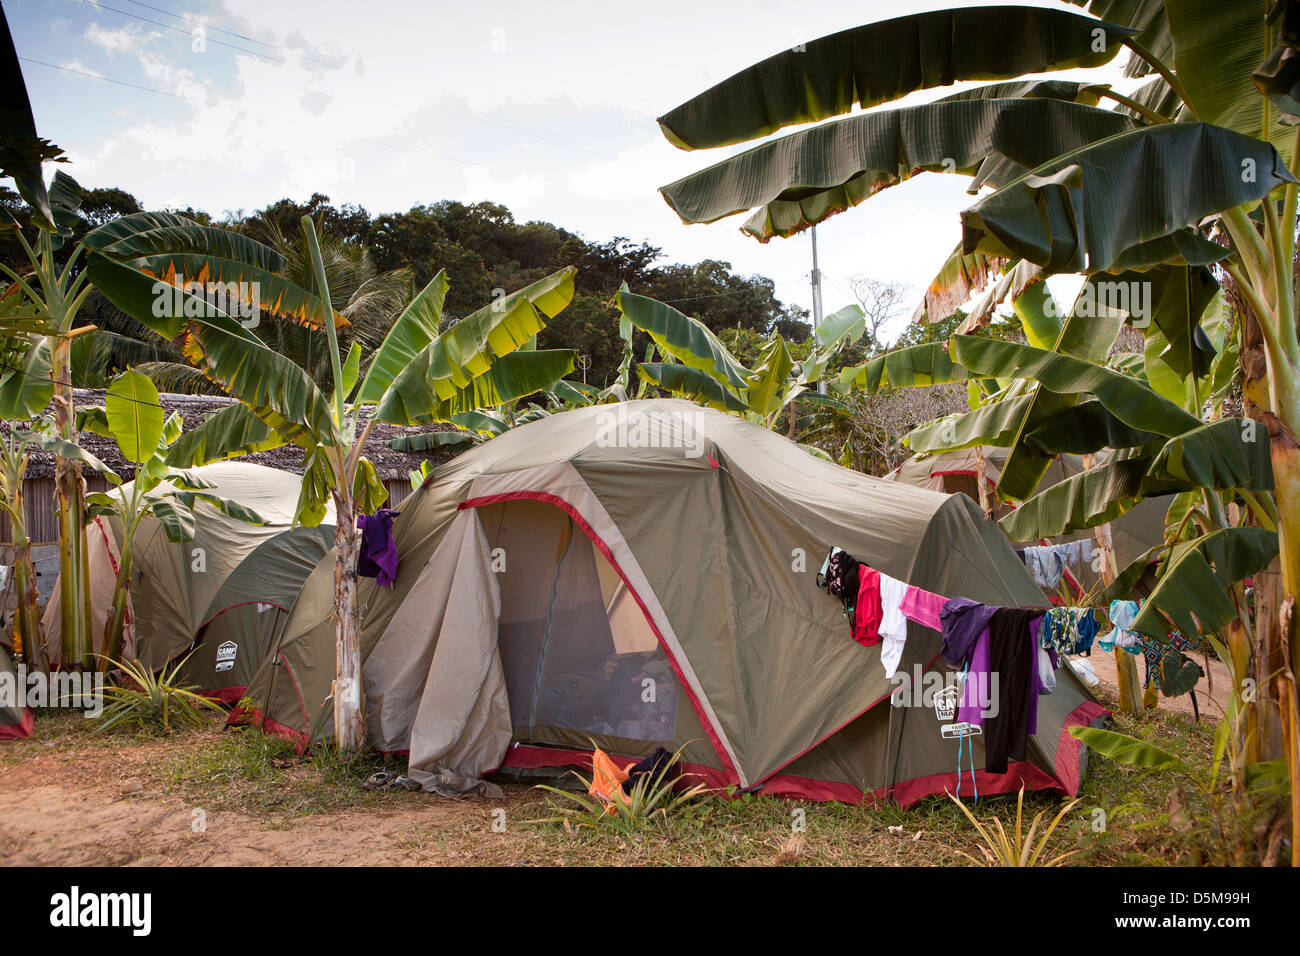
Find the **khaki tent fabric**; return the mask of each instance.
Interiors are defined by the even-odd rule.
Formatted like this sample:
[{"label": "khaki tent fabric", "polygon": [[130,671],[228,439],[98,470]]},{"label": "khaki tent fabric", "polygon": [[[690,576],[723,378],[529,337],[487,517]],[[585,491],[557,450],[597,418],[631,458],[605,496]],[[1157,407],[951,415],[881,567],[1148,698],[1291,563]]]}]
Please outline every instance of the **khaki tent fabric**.
[{"label": "khaki tent fabric", "polygon": [[34,711],[22,705],[26,689],[15,666],[12,648],[6,641],[0,639],[0,740],[19,739],[29,736],[32,730],[34,719]]},{"label": "khaki tent fabric", "polygon": [[[143,519],[136,533],[132,593],[128,612],[134,628],[133,642],[124,650],[155,671],[188,650],[209,606],[226,579],[259,544],[285,531],[292,523],[301,484],[300,475],[248,463],[222,462],[194,469],[203,478],[214,485],[210,493],[239,502],[264,518],[268,525],[253,525],[227,516],[206,502],[197,503],[195,540],[175,544],[167,538],[160,522],[150,516]],[[102,520],[112,530],[113,541],[89,528],[95,652],[101,652],[103,623],[111,597],[122,532],[113,519]],[[61,646],[61,628],[54,599],[46,610],[47,647],[56,652]],[[332,508],[324,521],[332,524]]]},{"label": "khaki tent fabric", "polygon": [[[991,491],[1000,476],[1010,449],[994,446],[982,446],[948,452],[916,455],[885,476],[887,479],[946,493],[962,493],[978,502],[978,457],[982,456],[991,498],[996,501]],[[1164,535],[1164,518],[1172,497],[1145,498],[1110,524],[1111,544],[1118,572],[1162,542]],[[1035,493],[1040,493],[1050,487],[1085,470],[1082,460],[1075,455],[1060,455],[1050,464]],[[1098,584],[1099,576],[1089,565],[1071,566],[1070,571],[1082,588],[1089,589]],[[1094,529],[1085,529],[1050,539],[1062,543],[1083,539],[1094,540]],[[1002,518],[1012,510],[1012,504],[997,501],[994,518]]]},{"label": "khaki tent fabric", "polygon": [[[492,570],[487,540],[476,512],[461,512],[367,659],[365,678],[369,690],[370,737],[383,749],[410,751],[410,776],[426,789],[456,795],[471,791],[499,796],[500,791],[479,779],[481,774],[500,765],[512,737],[511,715],[497,639],[501,605],[500,590]],[[422,635],[424,643],[412,645]]]},{"label": "khaki tent fabric", "polygon": [[[496,633],[512,722],[512,742],[500,764],[517,770],[589,760],[592,743],[609,753],[633,757],[683,746],[686,763],[712,783],[822,799],[854,800],[889,795],[909,800],[953,786],[958,748],[926,706],[892,706],[879,648],[855,644],[839,603],[815,586],[816,571],[832,544],[896,578],[940,594],[1002,605],[1042,605],[1045,599],[999,529],[970,500],[866,476],[813,457],[785,438],[731,416],[672,399],[585,408],[545,418],[511,430],[441,467],[403,506],[393,528],[401,563],[392,589],[361,581],[363,666],[372,738],[391,747],[408,735],[414,770],[426,735],[448,741],[474,722],[453,715],[422,726],[411,681],[482,682],[493,579],[501,601]],[[263,726],[307,743],[330,737],[334,646],[332,565],[323,561],[307,580],[278,645],[248,686]],[[981,793],[1028,786],[1077,791],[1083,753],[1065,728],[1095,721],[1104,711],[1067,669],[1060,671],[1057,692],[1039,701],[1039,731],[1027,760],[1004,776],[981,775]],[[933,668],[941,637],[913,623],[900,670],[906,682]],[[463,579],[472,596],[457,595],[471,639],[442,676],[436,650],[460,615],[452,613],[452,591]],[[476,512],[486,540],[483,553],[463,556],[470,538],[456,516]],[[441,546],[460,548],[455,581],[436,584],[432,566],[449,560]],[[477,778],[494,768],[482,750],[460,773]],[[642,624],[629,624],[626,599],[640,612]],[[982,745],[976,737],[975,764],[982,767]],[[382,665],[368,663],[382,643]]]},{"label": "khaki tent fabric", "polygon": [[336,528],[332,525],[284,530],[262,541],[244,558],[222,584],[204,614],[181,674],[184,681],[195,685],[203,693],[229,701],[239,700],[254,672],[274,646],[306,578],[325,557],[333,553]]}]

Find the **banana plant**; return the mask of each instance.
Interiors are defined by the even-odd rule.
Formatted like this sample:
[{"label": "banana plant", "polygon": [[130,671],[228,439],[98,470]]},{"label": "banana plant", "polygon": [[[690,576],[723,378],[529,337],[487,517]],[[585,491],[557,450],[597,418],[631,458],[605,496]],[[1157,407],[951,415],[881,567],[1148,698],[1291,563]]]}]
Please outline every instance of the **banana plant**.
[{"label": "banana plant", "polygon": [[795,359],[783,337],[776,333],[768,339],[755,369],[746,368],[711,330],[698,320],[652,298],[632,293],[625,287],[614,297],[630,352],[631,327],[647,333],[662,362],[645,361],[636,366],[637,376],[646,384],[715,409],[738,415],[772,430],[782,412],[789,412],[792,433],[796,400],[846,413],[848,409],[833,397],[819,394],[814,387],[839,349],[859,339],[866,329],[861,307],[850,306],[828,318],[819,330],[813,352],[801,362]]},{"label": "banana plant", "polygon": [[102,640],[101,669],[106,669],[121,656],[123,632],[133,576],[136,534],[146,515],[158,520],[169,541],[180,543],[195,539],[195,508],[201,501],[233,517],[256,525],[267,522],[253,510],[211,492],[215,485],[195,473],[169,467],[166,462],[169,450],[182,434],[182,419],[178,412],[165,418],[157,389],[149,378],[132,369],[117,375],[106,391],[104,406],[84,407],[78,411],[78,429],[114,439],[124,459],[137,465],[135,479],[123,486],[118,475],[83,449],[80,458],[117,488],[87,495],[88,517],[108,516],[114,519],[122,530],[114,592]]},{"label": "banana plant", "polygon": [[31,447],[16,424],[41,415],[52,397],[54,388],[50,373],[50,345],[46,338],[38,338],[22,352],[22,346],[30,341],[25,333],[15,336],[17,347],[6,348],[5,364],[10,367],[0,375],[0,417],[8,423],[0,440],[0,505],[10,522],[17,607],[14,621],[29,667],[40,667],[44,644],[42,623],[30,542],[27,534],[23,490]]},{"label": "banana plant", "polygon": [[[280,273],[283,263],[269,247],[229,231],[204,227],[176,215],[139,214],[121,218],[88,234],[88,272],[96,286],[119,308],[179,347],[199,371],[237,401],[176,441],[167,455],[168,465],[183,468],[291,443],[301,446],[306,467],[295,520],[306,525],[319,524],[332,497],[337,520],[335,573],[336,677],[332,691],[336,744],[346,752],[357,752],[364,743],[357,567],[360,544],[357,516],[377,509],[388,495],[363,449],[377,421],[407,426],[442,421],[514,400],[552,386],[573,370],[575,353],[570,350],[536,350],[530,346],[547,321],[570,303],[575,271],[569,267],[497,300],[439,332],[448,279],[442,270],[406,306],[363,368],[359,344],[341,355],[335,326],[343,320],[331,299],[315,227],[309,216],[302,219],[303,236],[313,264],[313,288],[297,287]],[[182,276],[212,275],[219,268],[222,283],[259,283],[260,301],[306,324],[325,329],[333,390],[322,390],[307,372],[270,348]]]},{"label": "banana plant", "polygon": [[[18,271],[0,262],[0,273],[11,283],[0,294],[0,299],[13,303],[0,317],[7,331],[46,343],[50,361],[44,372],[51,380],[55,432],[70,446],[75,444],[75,412],[71,374],[72,345],[77,336],[93,331],[93,326],[74,327],[79,311],[92,290],[84,272],[74,271],[79,247],[61,268],[53,257],[71,231],[82,192],[73,179],[59,170],[47,192],[37,173],[36,178],[14,176],[24,198],[35,211],[43,206],[50,212],[48,219],[37,213],[31,218],[38,227],[36,238],[30,242],[12,218],[5,226],[15,238],[27,261]],[[87,542],[84,528],[86,509],[84,484],[78,459],[56,453],[55,484],[59,528],[63,658],[70,666],[90,666],[90,616]],[[5,53],[0,43],[0,66]]]},{"label": "banana plant", "polygon": [[[686,222],[705,222],[752,209],[742,229],[761,240],[790,235],[846,210],[912,175],[930,171],[970,177],[970,190],[991,187],[961,214],[962,241],[927,294],[924,312],[936,318],[995,283],[1027,294],[1030,278],[1077,272],[1090,277],[1170,267],[1185,279],[1185,317],[1192,314],[1205,267],[1212,281],[1228,283],[1244,306],[1239,345],[1257,335],[1264,371],[1250,395],[1268,431],[1283,592],[1275,613],[1281,658],[1266,691],[1279,709],[1292,783],[1292,819],[1300,818],[1300,710],[1292,664],[1300,653],[1300,628],[1286,609],[1300,597],[1300,342],[1292,277],[1300,180],[1300,89],[1295,70],[1300,0],[1223,3],[1218,0],[1071,0],[1084,11],[1002,6],[930,11],[858,27],[783,51],[730,77],[659,118],[666,138],[683,149],[739,144],[797,124],[822,124],[766,141],[663,188],[664,197]],[[1018,451],[1000,495],[1028,489],[1042,457],[1024,437],[1049,418],[1077,404],[1091,389],[1061,392],[1021,377],[1014,383],[1016,407],[998,409],[1004,440]],[[1094,82],[1087,88],[1043,87],[1023,77],[1054,70],[1101,67],[1124,53],[1128,76],[1148,78],[1131,96]],[[901,96],[961,80],[997,81],[943,100],[886,112],[873,109]],[[1178,376],[1181,364],[1204,362],[1194,321],[1185,337],[1165,331],[1159,358]],[[1175,380],[1151,362],[1147,382],[1157,394]],[[1027,145],[1001,123],[1039,134],[1043,149]],[[863,113],[826,124],[857,106]],[[1293,861],[1300,864],[1300,841],[1293,840]],[[1046,336],[1030,346],[1050,350]]]}]

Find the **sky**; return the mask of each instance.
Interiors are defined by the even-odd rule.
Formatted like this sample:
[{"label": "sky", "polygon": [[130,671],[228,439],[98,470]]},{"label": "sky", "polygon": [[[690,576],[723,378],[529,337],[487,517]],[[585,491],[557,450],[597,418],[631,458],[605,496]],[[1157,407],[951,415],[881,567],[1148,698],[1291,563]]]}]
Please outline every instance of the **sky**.
[{"label": "sky", "polygon": [[[741,274],[771,277],[781,300],[811,308],[809,234],[761,244],[739,232],[744,214],[707,225],[683,225],[656,189],[751,145],[687,152],[667,143],[654,118],[748,65],[798,43],[873,21],[928,9],[979,5],[965,0],[864,0],[860,2],[668,0],[627,5],[586,0],[358,3],[327,0],[8,0],[4,4],[41,134],[61,146],[72,160],[65,169],[86,187],[121,186],[148,208],[194,206],[218,217],[320,192],[379,214],[445,199],[503,202],[519,221],[546,220],[597,242],[620,236],[663,248],[666,262],[727,261]],[[860,276],[905,283],[913,303],[961,237],[958,213],[973,202],[962,176],[918,176],[817,227],[826,315],[853,301],[849,279]],[[1132,87],[1113,66],[1100,77],[1123,91]],[[913,94],[903,105],[950,93],[953,87]]]}]

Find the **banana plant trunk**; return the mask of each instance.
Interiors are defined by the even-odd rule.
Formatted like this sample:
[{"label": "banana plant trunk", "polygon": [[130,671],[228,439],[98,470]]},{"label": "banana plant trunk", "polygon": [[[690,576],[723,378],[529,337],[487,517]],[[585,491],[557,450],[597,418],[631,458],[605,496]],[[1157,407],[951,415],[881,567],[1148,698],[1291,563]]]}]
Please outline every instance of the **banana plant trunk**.
[{"label": "banana plant trunk", "polygon": [[16,615],[17,635],[14,644],[14,651],[21,649],[29,670],[46,670],[46,658],[44,639],[34,567],[32,562],[30,541],[21,522],[14,520],[14,514],[22,515],[22,496],[20,492],[16,497],[16,508],[10,514],[14,553],[14,581],[17,604]]},{"label": "banana plant trunk", "polygon": [[358,531],[354,503],[350,495],[335,491],[334,498],[336,514],[335,612],[336,616],[336,677],[333,690],[335,735],[336,742],[343,752],[360,752],[365,740],[363,688],[361,677],[360,617],[357,599],[357,570],[360,548],[360,535]]},{"label": "banana plant trunk", "polygon": [[[64,667],[83,670],[93,664],[90,641],[92,622],[90,601],[88,547],[85,527],[86,519],[85,488],[79,461],[56,457],[55,477],[59,530],[62,651]],[[59,335],[52,348],[52,375],[55,390],[53,399],[56,429],[61,438],[71,443],[76,441],[75,409],[70,372],[71,338]]]},{"label": "banana plant trunk", "polygon": [[102,642],[103,652],[99,667],[106,674],[114,665],[110,663],[121,659],[126,610],[130,603],[130,588],[132,564],[131,553],[131,543],[126,543],[120,556],[119,571],[114,590],[113,602],[106,621]]},{"label": "banana plant trunk", "polygon": [[1283,597],[1278,612],[1277,642],[1284,655],[1284,671],[1276,682],[1283,740],[1287,754],[1290,779],[1292,834],[1292,866],[1300,865],[1300,847],[1297,843],[1297,823],[1300,819],[1300,702],[1297,698],[1295,672],[1298,630],[1295,609],[1300,590],[1300,448],[1290,424],[1300,424],[1300,407],[1283,408],[1283,417],[1269,416],[1270,450],[1274,474]]}]

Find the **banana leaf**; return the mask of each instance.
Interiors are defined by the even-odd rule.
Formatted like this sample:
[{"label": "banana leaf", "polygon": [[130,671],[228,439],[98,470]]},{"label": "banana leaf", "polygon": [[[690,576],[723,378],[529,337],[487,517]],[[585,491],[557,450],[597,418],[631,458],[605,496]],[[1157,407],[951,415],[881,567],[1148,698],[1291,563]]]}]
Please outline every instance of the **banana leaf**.
[{"label": "banana leaf", "polygon": [[985,338],[958,335],[953,337],[952,346],[956,360],[974,373],[999,378],[1017,378],[1039,381],[1044,388],[1058,393],[1077,395],[1091,393],[1120,421],[1130,426],[1168,436],[1177,435],[1197,427],[1199,420],[1130,377],[1112,369],[1077,358],[1017,344]]},{"label": "banana leaf", "polygon": [[166,456],[166,463],[178,467],[192,467],[281,447],[289,443],[243,404],[236,402],[208,416],[202,423],[173,442]]},{"label": "banana leaf", "polygon": [[338,445],[341,441],[325,399],[309,376],[288,358],[272,350],[241,325],[208,303],[178,289],[174,295],[159,297],[153,293],[154,281],[143,273],[93,252],[87,253],[87,267],[92,283],[117,307],[163,337],[179,343],[188,359],[208,378],[245,405],[289,442],[306,438]]},{"label": "banana leaf", "polygon": [[642,363],[637,366],[637,374],[643,381],[677,395],[721,411],[742,412],[750,410],[750,406],[728,389],[720,382],[704,372],[684,365],[673,363]]},{"label": "banana leaf", "polygon": [[658,118],[665,137],[679,148],[694,149],[729,145],[767,135],[785,126],[813,122],[849,112],[855,105],[867,109],[915,91],[967,80],[1010,80],[1032,73],[1103,65],[1115,56],[1123,39],[1136,31],[1064,11],[1028,7],[994,6],[921,13],[858,27],[798,45],[739,72]]},{"label": "banana leaf", "polygon": [[388,445],[394,450],[412,453],[440,452],[445,450],[467,448],[481,440],[476,434],[457,431],[439,431],[415,435],[398,437],[390,440]]},{"label": "banana leaf", "polygon": [[865,314],[861,306],[855,303],[844,307],[831,315],[823,318],[814,333],[821,346],[828,349],[833,348],[842,343],[850,344],[857,341],[865,332],[866,325]]},{"label": "banana leaf", "polygon": [[[502,355],[493,362],[487,370],[471,379],[467,385],[457,390],[448,398],[439,401],[428,411],[403,424],[421,424],[439,421],[453,421],[455,416],[517,400],[532,394],[548,390],[573,370],[577,351],[563,350],[522,350]],[[383,417],[385,405],[381,403],[374,415],[381,420],[392,421]]]},{"label": "banana leaf", "polygon": [[[323,328],[325,308],[318,296],[303,289],[284,277],[237,260],[209,254],[186,253],[152,255],[130,260],[126,263],[175,287],[197,282],[206,288],[220,285],[228,300],[237,301],[250,312],[255,304],[258,312],[279,317],[308,327]],[[335,327],[347,326],[347,321],[341,313],[333,311]]]},{"label": "banana leaf", "polygon": [[1220,530],[1174,547],[1166,560],[1157,584],[1133,623],[1133,630],[1146,635],[1166,638],[1174,627],[1188,637],[1216,632],[1237,615],[1225,591],[1233,584],[1266,568],[1278,554],[1278,539],[1274,532],[1252,527],[1237,527]]},{"label": "banana leaf", "polygon": [[925,320],[933,322],[941,321],[951,315],[974,295],[984,290],[995,276],[1005,272],[1012,260],[991,256],[978,251],[965,254],[960,243],[927,286],[926,293],[911,317],[913,322]]},{"label": "banana leaf", "polygon": [[1173,41],[1172,65],[1189,98],[1189,108],[1180,112],[1179,119],[1190,119],[1192,108],[1199,120],[1272,142],[1287,162],[1293,161],[1294,131],[1281,122],[1265,123],[1265,114],[1273,105],[1251,77],[1274,51],[1279,30],[1266,22],[1265,15],[1275,3],[1223,2],[1216,0],[1165,0],[1168,22]]},{"label": "banana leaf", "polygon": [[357,404],[374,404],[379,401],[398,373],[437,337],[444,302],[450,283],[443,268],[434,277],[407,306],[393,324],[371,361],[356,400]]},{"label": "banana leaf", "polygon": [[[1170,63],[1173,55],[1173,40],[1165,10],[1164,0],[1065,0],[1075,5],[1086,8],[1088,12],[1102,20],[1125,25],[1139,31],[1134,39],[1163,63]],[[1146,60],[1133,56],[1126,65],[1124,75],[1131,78],[1146,76],[1152,71]]]},{"label": "banana leaf", "polygon": [[840,373],[838,383],[841,390],[857,389],[872,394],[888,389],[923,386],[964,381],[969,377],[969,372],[950,358],[945,343],[930,343],[893,350],[859,365],[845,368]]},{"label": "banana leaf", "polygon": [[[1166,235],[1225,209],[1259,200],[1282,184],[1296,181],[1273,146],[1229,130],[1201,123],[1178,123],[1143,128],[1111,137],[1056,158],[963,211],[963,251],[1028,259],[1053,273],[1111,271],[1127,249],[1144,240]],[[1118,195],[1126,197],[1126,215],[1114,215]]]},{"label": "banana leaf", "polygon": [[1114,520],[1134,506],[1144,495],[1182,490],[1174,485],[1166,488],[1146,479],[1152,457],[1140,457],[1110,462],[1072,476],[1031,497],[999,521],[1000,528],[1014,541],[1035,541],[1102,524]]},{"label": "banana leaf", "polygon": [[0,418],[10,421],[21,421],[33,418],[42,412],[53,398],[54,385],[51,376],[51,339],[39,338],[28,348],[25,355],[13,367],[6,364],[0,378]]},{"label": "banana leaf", "polygon": [[703,372],[734,389],[746,388],[752,373],[739,362],[719,339],[702,323],[657,300],[632,293],[624,288],[615,297],[615,304],[632,325],[647,333],[659,349],[689,367]]},{"label": "banana leaf", "polygon": [[0,84],[6,93],[0,99],[0,178],[9,177],[13,179],[20,195],[34,211],[37,224],[50,231],[55,228],[54,217],[42,171],[42,162],[47,160],[62,161],[62,150],[37,135],[36,126],[17,54],[4,12],[0,8]]},{"label": "banana leaf", "polygon": [[961,449],[981,445],[1008,447],[1015,441],[1025,416],[1033,404],[1035,396],[1020,388],[1017,394],[1011,394],[996,402],[988,402],[971,411],[935,420],[913,429],[905,441],[914,452],[932,452]]},{"label": "banana leaf", "polygon": [[1142,446],[1162,437],[1153,433],[1130,427],[1114,416],[1098,401],[1086,401],[1061,411],[1027,433],[1024,439],[1046,454],[1090,454],[1106,448],[1126,448]]},{"label": "banana leaf", "polygon": [[1228,418],[1195,428],[1166,442],[1149,469],[1152,476],[1181,482],[1190,486],[1220,489],[1239,489],[1253,491],[1272,491],[1274,484],[1268,432],[1263,423],[1241,418]]},{"label": "banana leaf", "polygon": [[760,355],[760,362],[747,384],[745,395],[748,410],[756,412],[765,417],[772,415],[783,406],[785,397],[791,386],[791,374],[796,367],[782,336],[775,334]]},{"label": "banana leaf", "polygon": [[857,115],[790,134],[764,143],[660,188],[661,193],[684,223],[710,222],[760,206],[756,215],[741,228],[764,242],[774,236],[790,236],[923,171],[974,175],[989,156],[1004,156],[1018,163],[1018,170],[1037,167],[1055,157],[1136,127],[1133,119],[1115,112],[1052,99],[1003,99],[942,102]]},{"label": "banana leaf", "polygon": [[1070,734],[1097,753],[1124,765],[1144,770],[1161,771],[1186,769],[1186,764],[1178,757],[1148,742],[1121,733],[1085,726],[1074,726],[1069,728]]},{"label": "banana leaf", "polygon": [[109,430],[123,455],[129,461],[139,464],[146,462],[157,454],[164,427],[165,417],[157,389],[149,379],[137,372],[127,370],[115,378],[106,391],[104,407]]},{"label": "banana leaf", "polygon": [[[492,393],[504,394],[529,384],[533,386],[516,398],[547,387],[566,375],[571,368],[543,383],[544,373],[559,367],[554,354],[530,366],[525,359],[514,363],[493,382],[475,384],[475,379],[489,372],[495,363],[528,343],[545,325],[544,319],[555,316],[572,300],[574,269],[569,267],[502,298],[468,316],[430,342],[397,372],[377,403],[375,417],[396,424],[407,425],[484,407],[484,398]],[[374,380],[376,391],[383,382],[383,378]]]},{"label": "banana leaf", "polygon": [[287,267],[285,258],[269,246],[232,229],[203,225],[183,216],[164,212],[139,212],[120,217],[89,232],[83,241],[86,247],[118,261],[131,262],[161,256],[197,256],[232,261],[261,272],[280,273]]}]

